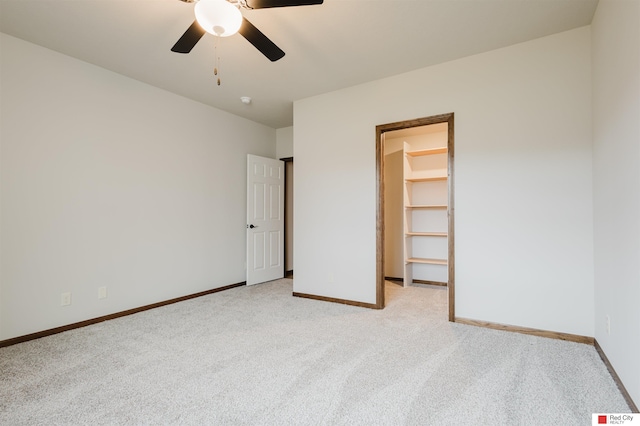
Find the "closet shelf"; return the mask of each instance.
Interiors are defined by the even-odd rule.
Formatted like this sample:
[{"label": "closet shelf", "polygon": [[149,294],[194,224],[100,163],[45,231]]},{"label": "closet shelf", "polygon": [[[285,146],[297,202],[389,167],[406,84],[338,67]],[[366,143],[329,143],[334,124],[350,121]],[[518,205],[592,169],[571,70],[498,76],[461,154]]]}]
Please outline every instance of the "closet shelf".
[{"label": "closet shelf", "polygon": [[[448,279],[449,236],[442,220],[449,217],[449,207],[444,195],[449,193],[449,152],[442,139],[438,139],[438,147],[424,147],[425,140],[416,140],[414,145],[408,141],[403,141],[403,209],[403,250],[404,266],[403,285],[406,286],[415,281],[413,277],[430,282],[440,281],[445,283]],[[420,264],[434,266],[415,266]]]},{"label": "closet shelf", "polygon": [[443,265],[447,265],[447,260],[443,259],[439,259],[419,258],[409,258],[404,262],[409,263],[419,263],[426,264]]},{"label": "closet shelf", "polygon": [[447,209],[447,205],[443,205],[406,205],[405,208],[408,209]]},{"label": "closet shelf", "polygon": [[447,180],[447,176],[435,176],[431,177],[422,177],[406,178],[405,181],[408,182],[417,182],[438,181],[445,181]]},{"label": "closet shelf", "polygon": [[447,148],[445,147],[443,148],[434,148],[419,150],[411,151],[407,151],[405,155],[413,157],[421,156],[439,154],[447,153]]}]

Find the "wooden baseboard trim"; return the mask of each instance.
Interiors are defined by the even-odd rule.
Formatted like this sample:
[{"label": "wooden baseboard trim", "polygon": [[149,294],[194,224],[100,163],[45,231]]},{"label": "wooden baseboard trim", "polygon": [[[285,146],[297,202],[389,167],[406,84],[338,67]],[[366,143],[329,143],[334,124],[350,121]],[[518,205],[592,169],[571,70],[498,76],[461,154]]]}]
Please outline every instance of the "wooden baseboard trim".
[{"label": "wooden baseboard trim", "polygon": [[623,384],[623,383],[605,354],[598,342],[594,338],[594,346],[599,355],[613,379],[624,398],[628,405],[630,409],[633,413],[639,413],[638,406],[634,402]]},{"label": "wooden baseboard trim", "polygon": [[[421,280],[415,279],[414,278],[413,283],[418,284],[422,284],[447,287],[448,283],[446,282],[442,282],[426,280]],[[384,277],[385,281],[398,282],[403,283],[404,279],[403,278],[395,277]]]},{"label": "wooden baseboard trim", "polygon": [[593,345],[595,339],[591,337],[571,334],[544,330],[502,324],[456,317],[455,316],[454,322],[462,324],[477,326],[487,328],[537,336],[581,343],[586,344]]},{"label": "wooden baseboard trim", "polygon": [[383,309],[376,304],[372,304],[344,299],[334,298],[302,293],[294,292],[291,294],[295,297],[305,298],[310,299],[329,302],[334,303],[344,304],[354,306],[367,308],[374,309]]},{"label": "wooden baseboard trim", "polygon": [[285,278],[292,278],[293,276],[294,271],[292,270],[290,270],[285,272]]},{"label": "wooden baseboard trim", "polygon": [[242,282],[233,284],[188,295],[127,310],[95,318],[75,323],[17,337],[0,341],[0,348],[52,335],[71,330],[129,315],[183,301],[211,294],[241,286],[246,285],[246,282]]},{"label": "wooden baseboard trim", "polygon": [[447,282],[443,282],[424,280],[419,280],[415,279],[414,278],[413,283],[418,284],[423,284],[436,286],[440,286],[447,287]]}]

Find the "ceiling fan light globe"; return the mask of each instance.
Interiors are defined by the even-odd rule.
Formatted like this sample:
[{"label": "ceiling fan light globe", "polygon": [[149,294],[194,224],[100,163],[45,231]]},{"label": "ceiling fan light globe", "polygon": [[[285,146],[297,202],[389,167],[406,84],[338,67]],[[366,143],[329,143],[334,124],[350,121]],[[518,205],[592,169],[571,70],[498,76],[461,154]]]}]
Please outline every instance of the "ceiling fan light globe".
[{"label": "ceiling fan light globe", "polygon": [[242,15],[238,8],[225,0],[201,0],[196,3],[194,8],[196,19],[202,28],[206,31],[214,35],[222,37],[230,36],[237,33],[242,23]]}]

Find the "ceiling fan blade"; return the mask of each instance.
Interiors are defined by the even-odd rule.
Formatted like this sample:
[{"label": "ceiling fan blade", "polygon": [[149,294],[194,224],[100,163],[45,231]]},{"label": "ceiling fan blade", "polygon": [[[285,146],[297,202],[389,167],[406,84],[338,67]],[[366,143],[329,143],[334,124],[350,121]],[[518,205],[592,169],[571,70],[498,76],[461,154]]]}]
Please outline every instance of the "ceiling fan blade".
[{"label": "ceiling fan blade", "polygon": [[248,8],[253,9],[258,9],[280,7],[300,6],[313,5],[318,5],[323,3],[323,0],[247,0],[247,4]]},{"label": "ceiling fan blade", "polygon": [[195,20],[191,25],[175,44],[171,49],[171,51],[179,53],[189,53],[197,43],[203,36],[205,32],[199,24]]},{"label": "ceiling fan blade", "polygon": [[243,17],[242,24],[239,30],[239,33],[270,60],[274,62],[282,58],[286,54],[265,35],[252,24],[247,19]]}]

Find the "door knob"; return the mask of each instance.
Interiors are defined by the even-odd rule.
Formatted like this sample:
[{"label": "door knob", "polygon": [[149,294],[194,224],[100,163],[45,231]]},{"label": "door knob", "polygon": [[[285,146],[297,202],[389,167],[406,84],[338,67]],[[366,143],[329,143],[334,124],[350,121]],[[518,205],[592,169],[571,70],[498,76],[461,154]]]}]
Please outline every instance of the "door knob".
[{"label": "door knob", "polygon": [[257,226],[256,226],[252,224],[251,223],[248,227],[252,229],[255,228],[259,227]]}]

